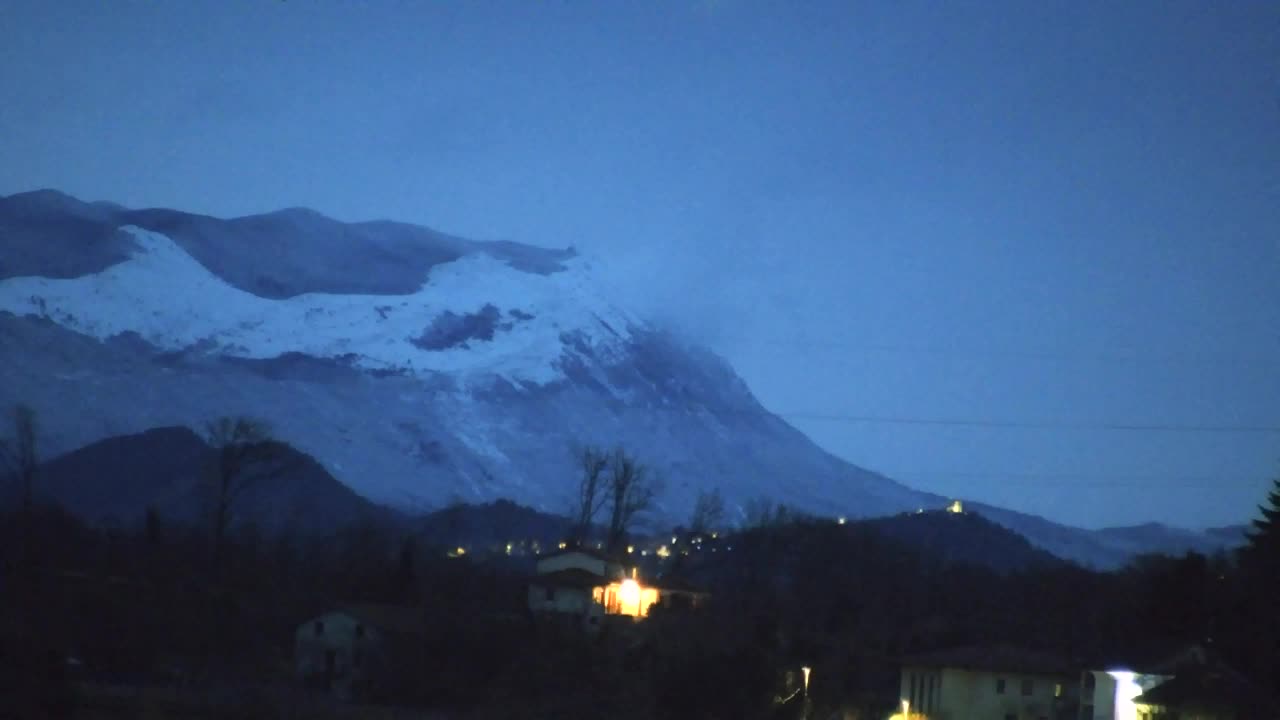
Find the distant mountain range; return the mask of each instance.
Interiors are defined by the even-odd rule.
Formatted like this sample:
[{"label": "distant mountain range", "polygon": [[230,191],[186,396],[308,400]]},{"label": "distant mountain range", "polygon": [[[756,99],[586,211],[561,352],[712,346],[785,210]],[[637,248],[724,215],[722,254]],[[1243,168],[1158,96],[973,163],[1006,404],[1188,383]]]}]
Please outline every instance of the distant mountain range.
[{"label": "distant mountain range", "polygon": [[[567,510],[575,481],[573,450],[587,444],[625,447],[665,480],[651,526],[670,525],[687,515],[699,491],[719,487],[735,517],[750,500],[768,497],[813,513],[859,518],[942,507],[951,499],[923,493],[835,457],[762,407],[728,363],[697,344],[620,307],[594,273],[592,260],[572,251],[472,241],[389,220],[346,224],[300,208],[227,220],[164,209],[132,210],[108,203],[87,203],[51,190],[0,197],[0,407],[25,401],[40,413],[45,451],[52,457],[101,441],[155,430],[160,440],[198,455],[197,446],[173,428],[197,428],[215,417],[244,414],[268,420],[281,440],[314,460],[312,476],[337,478],[316,505],[297,509],[295,522],[318,526],[337,521],[338,494],[347,488],[372,503],[407,512],[507,498],[553,515]],[[1221,549],[1239,541],[1230,531],[1206,533],[1151,526],[1091,532],[1000,508],[971,506],[1057,556],[1111,568],[1139,552]],[[172,479],[163,501],[183,509],[184,479]]]}]

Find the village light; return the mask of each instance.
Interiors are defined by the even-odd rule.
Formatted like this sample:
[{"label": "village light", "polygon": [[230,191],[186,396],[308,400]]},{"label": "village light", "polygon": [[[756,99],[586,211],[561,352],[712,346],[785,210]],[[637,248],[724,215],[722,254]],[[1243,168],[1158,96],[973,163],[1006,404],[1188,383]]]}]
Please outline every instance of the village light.
[{"label": "village light", "polygon": [[807,697],[807,694],[810,680],[811,668],[807,666],[804,666],[801,668],[803,676],[803,684],[805,696]]},{"label": "village light", "polygon": [[839,516],[837,521],[839,525],[842,525],[846,524],[846,517],[844,516]]},{"label": "village light", "polygon": [[1138,684],[1136,673],[1129,671],[1116,670],[1107,672],[1115,681],[1116,687],[1114,701],[1114,720],[1137,720],[1138,715],[1134,699],[1143,693],[1143,688]]},{"label": "village light", "polygon": [[619,595],[622,607],[630,606],[635,608],[635,615],[639,615],[640,611],[639,607],[640,601],[640,587],[637,581],[631,578],[625,578],[621,584]]},{"label": "village light", "polygon": [[901,701],[902,711],[903,709],[902,716],[903,720],[909,720],[909,710],[910,704],[908,699],[902,699]]},{"label": "village light", "polygon": [[626,551],[629,555],[630,554],[634,553],[635,548],[631,545],[628,545]]},{"label": "village light", "polygon": [[562,541],[558,543],[558,548],[561,549],[565,549],[567,546],[567,542]]}]

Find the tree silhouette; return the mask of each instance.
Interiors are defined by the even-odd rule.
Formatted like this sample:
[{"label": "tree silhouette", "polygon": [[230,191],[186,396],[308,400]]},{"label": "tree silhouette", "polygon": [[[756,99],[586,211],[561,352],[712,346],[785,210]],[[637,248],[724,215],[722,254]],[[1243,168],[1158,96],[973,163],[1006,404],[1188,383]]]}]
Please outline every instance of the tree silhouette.
[{"label": "tree silhouette", "polygon": [[589,446],[576,452],[580,473],[578,489],[572,509],[573,526],[572,531],[574,541],[583,545],[587,542],[593,522],[609,497],[606,491],[604,474],[610,459],[605,451]]},{"label": "tree silhouette", "polygon": [[697,533],[710,531],[723,521],[724,513],[724,500],[718,488],[711,491],[699,492],[689,523],[690,530]]},{"label": "tree silhouette", "polygon": [[21,502],[20,509],[20,536],[21,542],[20,561],[29,568],[32,549],[31,536],[35,478],[39,462],[37,448],[37,424],[35,411],[27,405],[19,404],[14,411],[14,437],[10,442],[0,438],[0,472],[12,475],[18,484]]},{"label": "tree silhouette", "polygon": [[279,461],[282,457],[281,446],[272,440],[270,430],[265,422],[247,417],[223,417],[206,425],[206,440],[216,452],[216,458],[212,468],[213,536],[214,567],[218,568],[222,559],[227,532],[243,493],[261,479],[282,472]]},{"label": "tree silhouette", "polygon": [[1252,521],[1252,528],[1246,531],[1248,542],[1242,553],[1242,560],[1256,571],[1260,571],[1271,578],[1280,580],[1280,478],[1276,478],[1266,504],[1259,506],[1260,516]]},{"label": "tree silhouette", "polygon": [[619,447],[608,457],[608,492],[610,503],[610,521],[608,530],[607,545],[608,552],[617,552],[623,547],[627,532],[636,515],[650,509],[659,489],[658,484],[650,475],[647,468]]}]

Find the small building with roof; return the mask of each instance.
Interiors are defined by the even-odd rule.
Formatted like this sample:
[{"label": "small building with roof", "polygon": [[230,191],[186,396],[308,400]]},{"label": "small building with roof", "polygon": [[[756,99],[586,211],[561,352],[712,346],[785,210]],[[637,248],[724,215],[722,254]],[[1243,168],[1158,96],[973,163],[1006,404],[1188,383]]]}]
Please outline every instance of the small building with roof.
[{"label": "small building with roof", "polygon": [[936,718],[940,720],[964,720],[968,718],[995,718],[999,720],[1077,720],[1079,669],[1067,660],[1053,655],[1006,646],[969,646],[903,657],[900,684],[901,707],[897,718]]},{"label": "small building with roof", "polygon": [[296,630],[294,656],[296,677],[305,685],[328,692],[342,699],[350,699],[373,687],[391,675],[393,667],[405,665],[408,655],[418,650],[427,633],[426,612],[422,607],[366,604],[335,610],[312,618],[300,624]]},{"label": "small building with roof", "polygon": [[636,567],[630,567],[604,554],[586,548],[569,548],[540,558],[537,564],[537,574],[529,583],[528,606],[535,615],[575,619],[589,629],[597,628],[605,616],[640,618],[647,617],[653,607],[690,608],[700,605],[707,595],[685,581],[664,581],[641,578]]},{"label": "small building with roof", "polygon": [[1280,710],[1275,697],[1214,657],[1201,655],[1198,663],[1181,666],[1173,677],[1144,691],[1132,699],[1137,720],[1244,720],[1280,717]]}]

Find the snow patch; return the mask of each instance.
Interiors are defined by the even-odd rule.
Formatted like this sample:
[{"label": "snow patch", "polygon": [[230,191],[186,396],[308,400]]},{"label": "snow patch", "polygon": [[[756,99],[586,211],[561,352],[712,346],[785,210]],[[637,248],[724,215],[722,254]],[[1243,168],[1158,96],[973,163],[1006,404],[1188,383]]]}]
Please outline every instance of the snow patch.
[{"label": "snow patch", "polygon": [[[400,296],[310,293],[282,300],[267,299],[236,289],[206,269],[166,235],[127,225],[138,246],[129,260],[95,274],[72,279],[21,277],[0,281],[0,311],[44,317],[72,330],[101,339],[132,331],[164,351],[199,347],[224,355],[262,359],[294,352],[320,357],[354,356],[356,365],[367,369],[452,374],[463,386],[497,375],[519,386],[523,381],[541,385],[564,378],[558,361],[565,351],[561,336],[567,327],[580,334],[600,359],[622,358],[631,328],[641,325],[633,316],[605,300],[583,257],[564,260],[565,271],[548,275],[523,272],[485,253],[476,253],[432,268],[423,287],[413,294]],[[495,308],[503,308],[492,329],[451,345],[418,342],[431,328],[463,318],[492,316]]]}]

